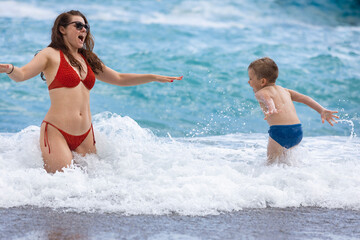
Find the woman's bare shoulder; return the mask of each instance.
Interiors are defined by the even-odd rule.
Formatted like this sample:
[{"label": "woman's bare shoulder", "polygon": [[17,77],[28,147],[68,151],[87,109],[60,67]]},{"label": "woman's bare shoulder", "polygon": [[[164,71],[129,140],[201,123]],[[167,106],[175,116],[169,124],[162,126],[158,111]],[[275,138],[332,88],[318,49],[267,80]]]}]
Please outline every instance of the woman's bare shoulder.
[{"label": "woman's bare shoulder", "polygon": [[54,55],[59,53],[59,50],[57,50],[51,47],[47,47],[45,48],[41,50],[40,50],[38,54],[48,55],[49,56]]},{"label": "woman's bare shoulder", "polygon": [[59,50],[57,50],[51,47],[47,47],[41,50],[36,54],[37,56],[38,57],[46,59],[51,62],[56,62],[60,61],[59,52]]}]

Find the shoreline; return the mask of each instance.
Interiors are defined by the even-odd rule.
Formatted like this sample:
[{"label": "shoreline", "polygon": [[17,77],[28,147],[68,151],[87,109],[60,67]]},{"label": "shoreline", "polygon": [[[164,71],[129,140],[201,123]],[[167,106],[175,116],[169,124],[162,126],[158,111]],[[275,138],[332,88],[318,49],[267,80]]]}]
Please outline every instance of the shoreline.
[{"label": "shoreline", "polygon": [[339,209],[328,209],[311,207],[285,208],[245,209],[241,211],[225,213],[218,215],[196,216],[166,215],[135,215],[129,216],[113,213],[84,213],[64,212],[47,208],[21,207],[4,209],[0,207],[0,239],[238,239],[242,238],[251,239],[333,239],[337,238],[356,239],[360,238],[360,211]]}]

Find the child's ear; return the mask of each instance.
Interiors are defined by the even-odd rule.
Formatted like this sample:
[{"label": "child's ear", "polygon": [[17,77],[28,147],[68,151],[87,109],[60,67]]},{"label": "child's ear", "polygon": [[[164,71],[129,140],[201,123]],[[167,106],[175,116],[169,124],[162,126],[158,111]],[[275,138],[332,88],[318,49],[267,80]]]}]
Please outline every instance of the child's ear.
[{"label": "child's ear", "polygon": [[262,78],[261,81],[261,85],[263,88],[266,84],[267,86],[268,80],[266,78]]}]

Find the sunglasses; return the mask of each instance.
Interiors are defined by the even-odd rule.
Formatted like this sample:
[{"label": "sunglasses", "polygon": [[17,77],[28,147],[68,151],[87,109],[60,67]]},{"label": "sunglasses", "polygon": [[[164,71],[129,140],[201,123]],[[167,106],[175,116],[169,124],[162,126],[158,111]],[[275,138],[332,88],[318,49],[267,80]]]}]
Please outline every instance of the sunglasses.
[{"label": "sunglasses", "polygon": [[75,25],[76,29],[80,31],[80,29],[81,31],[84,27],[87,33],[88,32],[90,28],[90,25],[88,24],[83,24],[82,22],[78,21],[73,21],[75,22],[71,22],[66,25],[69,25],[75,23]]}]

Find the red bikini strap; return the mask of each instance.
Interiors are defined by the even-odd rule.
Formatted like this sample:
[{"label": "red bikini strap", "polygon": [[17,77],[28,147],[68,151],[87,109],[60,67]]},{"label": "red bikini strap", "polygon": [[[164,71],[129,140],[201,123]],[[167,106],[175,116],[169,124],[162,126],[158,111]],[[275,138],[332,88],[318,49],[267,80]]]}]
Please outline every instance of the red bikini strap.
[{"label": "red bikini strap", "polygon": [[93,138],[94,143],[93,143],[95,146],[95,142],[96,143],[94,134],[93,125],[91,123],[91,126]]},{"label": "red bikini strap", "polygon": [[47,127],[49,123],[45,121],[42,122],[45,122],[45,129],[44,144],[46,148],[48,145],[49,151],[49,155],[50,153],[50,147],[48,137]]},{"label": "red bikini strap", "polygon": [[59,49],[60,54],[60,58],[65,59],[63,52],[60,50]]},{"label": "red bikini strap", "polygon": [[55,128],[59,130],[61,133],[61,130],[54,125],[49,122],[48,122],[44,120],[42,121],[45,122],[46,126],[45,124],[45,130],[44,143],[45,147],[48,146],[49,150],[49,155],[50,153],[50,146],[48,137],[48,133],[47,129],[48,125],[50,125]]}]

